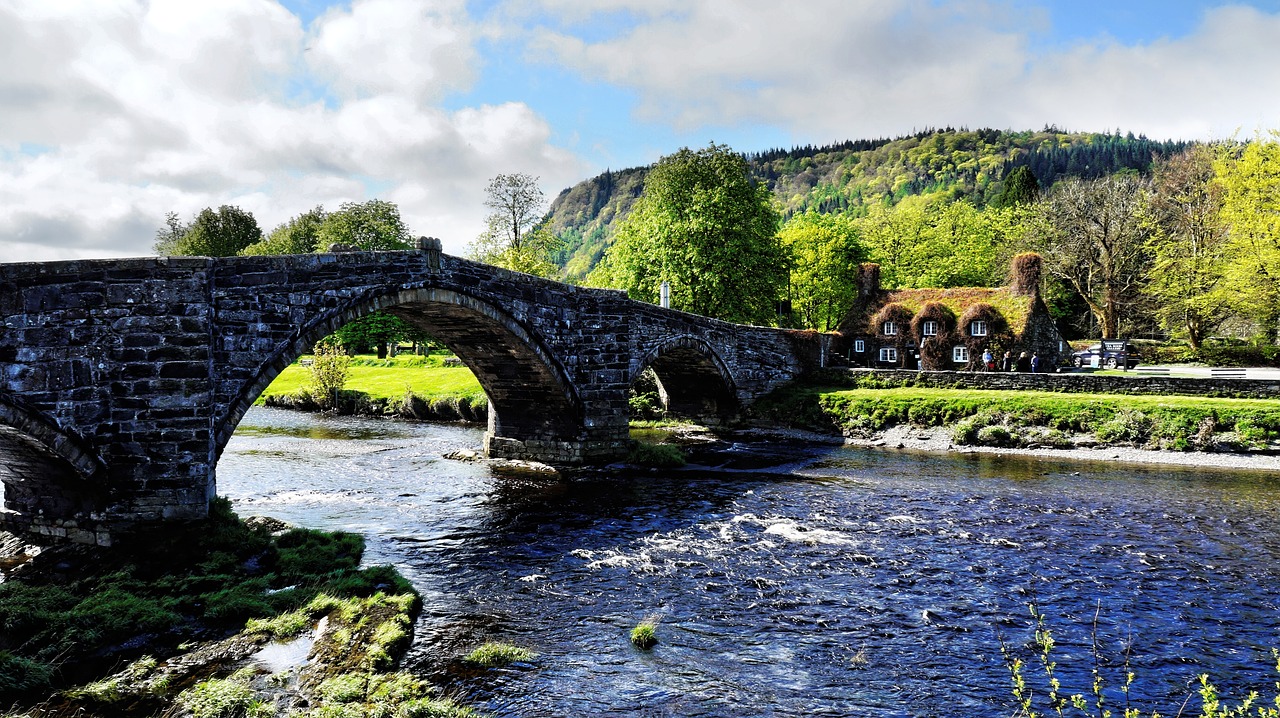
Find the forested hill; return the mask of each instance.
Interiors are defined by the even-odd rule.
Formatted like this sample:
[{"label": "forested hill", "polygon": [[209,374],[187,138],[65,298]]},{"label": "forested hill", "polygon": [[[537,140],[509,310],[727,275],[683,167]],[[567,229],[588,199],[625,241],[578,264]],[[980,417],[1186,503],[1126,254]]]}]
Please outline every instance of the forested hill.
[{"label": "forested hill", "polygon": [[[867,206],[877,203],[893,204],[910,195],[937,194],[946,201],[966,199],[980,208],[998,196],[1004,186],[1002,180],[1013,168],[1028,166],[1043,190],[1067,175],[1092,178],[1125,170],[1148,173],[1154,155],[1176,154],[1186,147],[1186,142],[1152,140],[1131,134],[1066,133],[1050,126],[1041,131],[1016,132],[990,129],[929,130],[898,138],[850,141],[819,147],[809,146],[745,154],[754,175],[767,183],[783,207],[786,217],[812,208],[823,213],[865,214]],[[642,192],[648,167],[606,172],[565,190],[550,204],[551,229],[566,241],[557,259],[569,280],[584,278],[611,242],[613,230]]]}]

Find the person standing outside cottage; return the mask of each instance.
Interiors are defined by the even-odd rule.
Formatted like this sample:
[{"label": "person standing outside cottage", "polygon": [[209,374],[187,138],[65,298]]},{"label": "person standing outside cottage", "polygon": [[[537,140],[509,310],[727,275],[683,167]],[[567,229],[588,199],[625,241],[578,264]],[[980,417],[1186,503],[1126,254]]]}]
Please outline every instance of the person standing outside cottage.
[{"label": "person standing outside cottage", "polygon": [[1025,351],[1020,353],[1020,354],[1016,361],[1016,371],[1021,372],[1029,372],[1031,368],[1030,361],[1026,352]]},{"label": "person standing outside cottage", "polygon": [[994,357],[990,350],[991,349],[985,349],[982,356],[983,365],[987,371],[994,371],[995,365]]},{"label": "person standing outside cottage", "polygon": [[1014,361],[1010,351],[1006,351],[1003,356],[1001,366],[1001,370],[1005,372],[1013,371],[1014,367]]},{"label": "person standing outside cottage", "polygon": [[1037,353],[1033,353],[1033,354],[1030,360],[1030,368],[1032,373],[1038,373],[1040,368],[1041,361]]}]

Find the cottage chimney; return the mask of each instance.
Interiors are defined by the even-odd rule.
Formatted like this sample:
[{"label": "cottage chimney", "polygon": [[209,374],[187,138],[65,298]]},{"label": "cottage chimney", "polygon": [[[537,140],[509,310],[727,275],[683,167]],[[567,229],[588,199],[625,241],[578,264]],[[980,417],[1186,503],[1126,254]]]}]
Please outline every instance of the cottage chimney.
[{"label": "cottage chimney", "polygon": [[1014,256],[1010,265],[1010,282],[1013,293],[1019,295],[1035,295],[1039,293],[1042,273],[1043,260],[1039,254],[1032,252],[1025,252]]},{"label": "cottage chimney", "polygon": [[857,273],[858,298],[863,300],[873,298],[880,290],[880,265],[876,263],[864,263],[859,265]]}]

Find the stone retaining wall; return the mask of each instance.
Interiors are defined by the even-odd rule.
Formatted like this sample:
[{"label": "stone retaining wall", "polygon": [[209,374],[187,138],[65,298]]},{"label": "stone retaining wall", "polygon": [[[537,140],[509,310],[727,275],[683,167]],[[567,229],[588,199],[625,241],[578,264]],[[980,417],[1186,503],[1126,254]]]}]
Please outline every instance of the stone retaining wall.
[{"label": "stone retaining wall", "polygon": [[1245,398],[1280,399],[1280,380],[1268,380],[1233,378],[1180,378],[1144,375],[1117,376],[1082,373],[1046,373],[931,371],[864,369],[830,369],[813,375],[813,380],[855,386],[864,377],[924,387],[1011,390],[1027,390],[1084,393],[1131,394],[1157,395],[1161,394]]}]

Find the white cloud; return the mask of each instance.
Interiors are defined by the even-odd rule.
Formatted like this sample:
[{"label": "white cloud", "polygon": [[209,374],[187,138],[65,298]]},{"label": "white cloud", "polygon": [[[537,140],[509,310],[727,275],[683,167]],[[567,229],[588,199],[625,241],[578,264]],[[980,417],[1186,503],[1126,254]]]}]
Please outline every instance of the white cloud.
[{"label": "white cloud", "polygon": [[[935,3],[922,0],[811,0],[802,4],[752,0],[690,4],[687,12],[641,16],[627,31],[605,40],[585,40],[572,30],[543,28],[532,31],[535,56],[568,65],[586,77],[634,89],[639,93],[638,118],[683,129],[765,122],[817,140],[900,134],[916,127],[953,125],[1037,128],[1046,123],[1091,131],[1123,127],[1156,136],[1221,137],[1238,125],[1275,124],[1280,118],[1280,75],[1269,70],[1280,62],[1280,17],[1246,7],[1221,7],[1205,12],[1202,24],[1189,36],[1129,47],[1112,40],[1038,53],[1031,43],[1030,29],[1043,30],[1044,16],[1031,12],[1016,15],[1009,4],[990,2]],[[544,11],[561,14],[569,26],[584,12],[557,0],[543,0]],[[632,3],[599,0],[589,6],[595,11],[635,8]]]},{"label": "white cloud", "polygon": [[[573,156],[550,145],[548,124],[522,103],[448,110],[427,103],[472,81],[471,29],[457,4],[425,13],[419,4],[372,0],[323,15],[309,29],[273,0],[173,0],[88,2],[80,6],[0,0],[0,223],[0,257],[8,261],[147,254],[168,210],[190,217],[202,207],[236,203],[255,213],[264,229],[319,204],[331,207],[376,196],[397,201],[411,230],[444,238],[448,250],[458,252],[483,229],[483,186],[498,172],[528,171],[558,187],[576,180],[585,170]],[[336,92],[336,98],[305,99],[316,90]]]},{"label": "white cloud", "polygon": [[465,88],[473,81],[478,60],[463,1],[457,0],[428,4],[415,0],[357,0],[350,9],[333,9],[320,19],[308,50],[308,61],[345,97],[364,97],[391,93],[423,101],[435,100],[446,90]]}]

